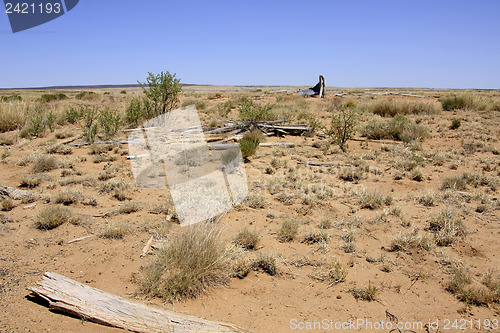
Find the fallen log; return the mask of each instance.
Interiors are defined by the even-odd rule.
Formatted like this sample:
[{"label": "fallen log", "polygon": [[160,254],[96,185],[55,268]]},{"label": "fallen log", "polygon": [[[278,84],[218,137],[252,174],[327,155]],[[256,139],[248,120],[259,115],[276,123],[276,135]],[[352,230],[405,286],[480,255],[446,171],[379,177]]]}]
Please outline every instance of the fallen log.
[{"label": "fallen log", "polygon": [[73,239],[67,242],[67,244],[70,244],[84,240],[95,236],[96,235],[87,235],[89,236],[85,236]]},{"label": "fallen log", "polygon": [[257,124],[257,125],[260,129],[271,130],[293,135],[302,134],[302,133],[311,131],[311,127],[310,127],[306,125],[281,125],[261,124]]},{"label": "fallen log", "polygon": [[153,243],[154,239],[154,235],[153,237],[152,235],[142,250],[140,257],[141,258],[145,257],[148,253],[150,248]]},{"label": "fallen log", "polygon": [[[319,162],[297,162],[297,164],[305,165],[316,166],[339,166],[341,165],[337,163]],[[342,166],[348,166],[351,164],[345,164]]]},{"label": "fallen log", "polygon": [[48,301],[50,308],[77,316],[96,323],[120,328],[135,332],[149,333],[156,332],[244,332],[246,331],[231,324],[216,322],[153,307],[137,302],[130,301],[121,297],[104,292],[55,273],[46,272],[38,284],[28,289],[34,294]]},{"label": "fallen log", "polygon": [[294,147],[295,145],[294,143],[288,142],[272,142],[270,143],[260,143],[259,146],[262,147],[270,147],[279,146],[290,147]]},{"label": "fallen log", "polygon": [[0,186],[0,197],[2,197],[6,196],[12,199],[17,200],[21,200],[27,196],[29,192],[25,190],[20,190],[12,187],[6,186]]}]

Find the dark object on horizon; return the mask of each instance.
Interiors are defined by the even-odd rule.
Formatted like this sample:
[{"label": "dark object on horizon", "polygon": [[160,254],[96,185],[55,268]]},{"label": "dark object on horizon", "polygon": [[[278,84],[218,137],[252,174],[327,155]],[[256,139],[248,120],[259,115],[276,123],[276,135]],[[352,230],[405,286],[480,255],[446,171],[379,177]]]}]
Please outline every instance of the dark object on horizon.
[{"label": "dark object on horizon", "polygon": [[319,82],[313,87],[299,92],[299,95],[318,96],[321,98],[325,98],[325,80],[323,76],[319,74]]}]

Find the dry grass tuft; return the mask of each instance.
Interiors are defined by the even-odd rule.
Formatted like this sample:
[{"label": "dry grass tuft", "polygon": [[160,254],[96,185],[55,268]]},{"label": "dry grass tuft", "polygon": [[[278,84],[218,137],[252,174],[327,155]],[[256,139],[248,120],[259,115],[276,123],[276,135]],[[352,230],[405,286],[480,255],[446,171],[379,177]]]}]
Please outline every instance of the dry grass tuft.
[{"label": "dry grass tuft", "polygon": [[425,235],[418,234],[418,230],[415,229],[408,233],[399,232],[396,236],[392,241],[391,248],[392,251],[408,251],[415,248],[424,250],[429,251],[433,249],[434,245],[434,241],[429,236]]},{"label": "dry grass tuft", "polygon": [[370,190],[366,189],[360,193],[360,200],[361,208],[376,209],[381,208],[384,204],[389,206],[392,202],[392,195],[382,195],[379,191],[375,190]]},{"label": "dry grass tuft", "polygon": [[166,246],[160,250],[156,259],[150,266],[145,269],[142,284],[142,290],[152,296],[161,297],[171,302],[177,301],[187,298],[195,298],[205,292],[209,287],[226,284],[232,274],[231,266],[229,260],[230,256],[225,245],[220,240],[220,230],[211,225],[197,225],[188,229],[184,233],[168,242]]},{"label": "dry grass tuft", "polygon": [[76,225],[80,223],[80,218],[72,213],[71,211],[66,208],[58,206],[50,206],[45,208],[36,216],[35,221],[35,227],[41,230],[50,230],[56,228],[64,223],[68,222]]},{"label": "dry grass tuft", "polygon": [[275,276],[280,275],[280,271],[278,265],[276,256],[272,254],[260,254],[258,258],[253,262],[251,266],[253,270],[262,271],[272,276]]},{"label": "dry grass tuft", "polygon": [[435,241],[438,246],[446,246],[453,245],[457,237],[461,237],[465,236],[465,227],[462,221],[457,219],[455,211],[450,207],[446,207],[440,211],[438,215],[431,219],[430,223],[429,228],[434,233],[435,237]]},{"label": "dry grass tuft", "polygon": [[368,301],[372,301],[376,300],[376,296],[378,292],[379,291],[377,287],[372,285],[370,281],[368,286],[364,288],[354,288],[350,289],[350,291],[353,295],[355,299],[360,300]]},{"label": "dry grass tuft", "polygon": [[237,234],[234,239],[234,243],[239,246],[243,248],[248,250],[252,250],[256,248],[258,243],[260,239],[260,236],[256,233],[247,229],[244,229]]},{"label": "dry grass tuft", "polygon": [[78,202],[82,197],[81,193],[74,191],[62,191],[57,194],[53,199],[55,203],[57,203],[65,205],[70,205]]},{"label": "dry grass tuft", "polygon": [[385,117],[389,116],[393,117],[397,115],[430,115],[437,114],[441,112],[441,107],[438,102],[426,101],[418,101],[407,99],[398,98],[394,99],[392,98],[390,99],[382,99],[369,105],[368,110],[373,113]]},{"label": "dry grass tuft", "polygon": [[42,155],[40,156],[34,160],[32,168],[32,172],[34,173],[38,173],[47,172],[57,168],[58,166],[58,162],[57,160],[54,156]]},{"label": "dry grass tuft", "polygon": [[107,226],[101,231],[100,236],[100,237],[108,239],[123,239],[125,235],[129,232],[130,226],[130,225],[123,223],[114,223],[116,224],[111,224]]},{"label": "dry grass tuft", "polygon": [[298,234],[299,224],[298,222],[292,220],[288,220],[284,222],[283,222],[280,229],[278,233],[278,238],[280,242],[290,242],[294,240]]},{"label": "dry grass tuft", "polygon": [[322,230],[314,230],[304,235],[302,242],[310,245],[318,243],[328,243],[330,240],[330,236],[326,231]]}]

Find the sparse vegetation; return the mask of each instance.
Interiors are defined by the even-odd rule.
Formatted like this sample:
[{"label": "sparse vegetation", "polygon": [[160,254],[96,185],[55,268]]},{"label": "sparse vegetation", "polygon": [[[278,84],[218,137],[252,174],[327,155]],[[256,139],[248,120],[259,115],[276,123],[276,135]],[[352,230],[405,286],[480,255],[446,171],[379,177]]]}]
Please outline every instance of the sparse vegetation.
[{"label": "sparse vegetation", "polygon": [[260,254],[258,258],[252,263],[251,268],[254,270],[262,271],[272,276],[275,276],[280,275],[280,272],[277,261],[276,256],[272,254]]},{"label": "sparse vegetation", "polygon": [[464,266],[456,266],[452,268],[452,276],[446,288],[451,293],[457,297],[461,301],[471,305],[482,306],[486,306],[493,303],[500,303],[500,282],[498,279],[494,279],[491,273],[486,274],[481,284],[473,285],[473,280],[467,270]]},{"label": "sparse vegetation", "polygon": [[438,246],[446,246],[453,245],[457,237],[461,237],[465,236],[465,227],[462,221],[457,218],[454,210],[449,207],[444,207],[437,215],[432,218],[430,222],[429,229],[434,233],[435,237],[435,241]]},{"label": "sparse vegetation", "polygon": [[392,202],[392,195],[384,195],[376,190],[370,189],[366,189],[360,193],[360,200],[361,208],[376,209],[381,208],[384,204],[389,206]]},{"label": "sparse vegetation", "polygon": [[263,106],[253,103],[250,99],[244,98],[240,103],[239,107],[239,111],[240,119],[244,121],[253,122],[263,121],[270,120],[274,120],[275,118],[274,114],[271,111],[273,107],[270,103]]},{"label": "sparse vegetation", "polygon": [[57,206],[48,206],[41,211],[35,218],[35,227],[41,230],[50,230],[58,227],[63,224],[68,222],[74,224],[79,224],[80,220],[78,216],[74,215],[71,211],[66,208],[61,207]]},{"label": "sparse vegetation", "polygon": [[47,172],[55,169],[58,167],[58,163],[57,159],[53,156],[46,155],[42,155],[40,156],[34,160],[32,167],[32,172],[34,173],[38,173]]},{"label": "sparse vegetation", "polygon": [[255,154],[259,145],[260,141],[259,139],[252,137],[248,135],[246,135],[240,140],[239,144],[243,158],[247,159],[249,157]]},{"label": "sparse vegetation", "polygon": [[399,232],[396,236],[392,241],[391,248],[392,251],[408,251],[412,249],[422,249],[426,251],[430,251],[434,247],[434,243],[433,239],[426,235],[419,234],[417,229],[415,229],[407,233]]},{"label": "sparse vegetation", "polygon": [[278,239],[282,242],[289,242],[293,241],[296,237],[298,233],[299,226],[298,222],[292,220],[288,220],[284,222],[283,222],[280,229],[278,233]]},{"label": "sparse vegetation", "polygon": [[138,81],[146,97],[143,101],[146,119],[153,118],[170,111],[174,109],[178,102],[178,94],[182,91],[182,86],[179,79],[175,78],[176,74],[170,74],[168,71],[164,72],[163,71],[159,74],[154,74],[150,72],[144,83]]},{"label": "sparse vegetation", "polygon": [[355,110],[353,108],[344,106],[339,108],[338,115],[333,113],[332,117],[330,127],[324,130],[325,134],[330,137],[333,142],[339,145],[340,149],[344,152],[348,149],[348,141],[352,139],[355,133],[355,127],[357,122]]},{"label": "sparse vegetation", "polygon": [[361,135],[370,139],[379,140],[384,139],[388,139],[400,141],[407,143],[415,141],[422,141],[428,137],[428,128],[422,124],[418,124],[413,120],[404,116],[398,115],[389,120],[372,120],[361,129]]},{"label": "sparse vegetation", "polygon": [[115,223],[113,224],[108,225],[100,232],[100,237],[108,239],[123,239],[125,236],[129,231],[130,227],[128,224],[122,223]]},{"label": "sparse vegetation", "polygon": [[260,238],[258,234],[255,232],[251,231],[247,229],[244,229],[237,234],[234,239],[234,243],[240,246],[245,249],[250,250],[252,250],[256,248]]},{"label": "sparse vegetation", "polygon": [[372,301],[376,300],[376,296],[378,292],[379,291],[377,287],[373,285],[372,285],[370,281],[368,286],[363,288],[354,288],[350,289],[350,291],[354,297],[355,299],[367,301]]},{"label": "sparse vegetation", "polygon": [[396,99],[391,98],[389,99],[381,99],[369,105],[369,111],[375,114],[385,117],[389,116],[394,117],[397,115],[431,115],[439,113],[441,111],[441,107],[438,103],[429,101],[418,101],[407,99],[396,98]]},{"label": "sparse vegetation", "polygon": [[166,246],[160,250],[154,262],[145,269],[142,285],[143,291],[152,296],[161,297],[172,302],[188,298],[195,298],[205,292],[209,287],[226,284],[232,274],[229,260],[230,256],[225,246],[220,240],[220,231],[213,226],[207,225],[197,225],[188,229],[182,234],[168,242]]},{"label": "sparse vegetation", "polygon": [[450,128],[453,130],[458,129],[461,125],[461,120],[456,118],[455,117],[452,121]]},{"label": "sparse vegetation", "polygon": [[304,243],[311,245],[311,244],[320,243],[328,243],[330,239],[329,235],[326,231],[322,230],[314,230],[304,235],[303,240]]}]

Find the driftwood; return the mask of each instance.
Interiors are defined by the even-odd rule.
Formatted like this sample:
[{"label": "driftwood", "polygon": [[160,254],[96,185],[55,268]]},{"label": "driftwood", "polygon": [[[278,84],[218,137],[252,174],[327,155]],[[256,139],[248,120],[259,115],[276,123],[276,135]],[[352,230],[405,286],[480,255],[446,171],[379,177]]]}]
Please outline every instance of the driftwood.
[{"label": "driftwood", "polygon": [[21,200],[27,196],[29,192],[24,190],[20,190],[12,187],[6,186],[0,186],[0,197],[8,197],[15,200]]},{"label": "driftwood", "polygon": [[279,133],[293,135],[299,135],[305,132],[307,132],[312,131],[310,127],[306,125],[276,125],[268,124],[262,123],[264,124],[257,124],[257,127],[262,130],[267,131],[275,131]]},{"label": "driftwood", "polygon": [[153,243],[154,239],[154,235],[153,237],[152,235],[144,247],[140,256],[141,258],[145,257],[148,253],[150,248]]},{"label": "driftwood", "polygon": [[[314,166],[339,166],[339,164],[337,163],[319,162],[297,162],[297,164],[307,165]],[[348,166],[348,164],[343,165],[346,166]]]},{"label": "driftwood", "polygon": [[[126,144],[130,143],[129,141],[125,140],[120,140],[116,141],[101,141],[95,142],[92,144]],[[90,145],[90,143],[88,142],[79,142],[77,143],[72,143],[68,145],[73,146],[75,146],[76,147]]]},{"label": "driftwood", "polygon": [[69,244],[81,241],[95,236],[96,235],[87,235],[89,236],[85,236],[73,239],[67,242],[67,244]]},{"label": "driftwood", "polygon": [[272,147],[279,146],[290,147],[294,147],[295,145],[294,143],[288,142],[272,142],[270,143],[261,143],[260,142],[259,147]]},{"label": "driftwood", "polygon": [[104,292],[55,273],[47,272],[36,286],[29,288],[34,294],[48,301],[50,308],[74,315],[96,323],[120,328],[135,332],[149,333],[155,332],[246,332],[232,324],[210,321],[192,316],[180,314],[170,311],[152,307]]}]

